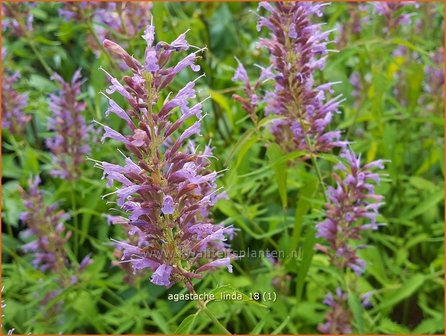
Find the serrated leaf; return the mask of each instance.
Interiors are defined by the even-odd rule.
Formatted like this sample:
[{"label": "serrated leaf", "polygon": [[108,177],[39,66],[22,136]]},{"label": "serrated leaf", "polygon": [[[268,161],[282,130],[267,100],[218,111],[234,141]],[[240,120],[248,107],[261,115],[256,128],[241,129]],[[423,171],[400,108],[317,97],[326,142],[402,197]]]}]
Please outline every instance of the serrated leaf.
[{"label": "serrated leaf", "polygon": [[191,331],[195,323],[195,322],[197,315],[198,314],[193,314],[188,316],[187,316],[180,324],[174,332],[174,334],[190,334]]},{"label": "serrated leaf", "polygon": [[361,302],[357,294],[352,292],[348,292],[348,303],[351,310],[353,314],[354,320],[359,334],[364,334],[364,327],[363,308]]}]

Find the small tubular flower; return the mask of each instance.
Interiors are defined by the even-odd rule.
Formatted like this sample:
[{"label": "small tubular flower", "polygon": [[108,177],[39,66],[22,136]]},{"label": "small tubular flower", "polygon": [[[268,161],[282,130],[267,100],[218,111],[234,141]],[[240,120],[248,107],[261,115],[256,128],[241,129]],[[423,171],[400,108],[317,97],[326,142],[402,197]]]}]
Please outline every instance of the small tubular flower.
[{"label": "small tubular flower", "polygon": [[[232,259],[226,240],[233,235],[233,228],[214,223],[209,216],[210,209],[223,194],[219,194],[216,184],[217,173],[209,169],[209,157],[213,155],[210,147],[206,146],[203,153],[199,153],[191,140],[192,136],[200,133],[200,124],[202,117],[202,103],[192,105],[190,101],[196,97],[195,81],[189,82],[184,88],[160,102],[161,93],[174,79],[177,73],[189,66],[194,72],[200,68],[195,64],[197,53],[189,54],[176,64],[172,64],[172,54],[190,49],[184,34],[171,43],[159,42],[155,45],[155,27],[148,25],[143,36],[147,43],[143,62],[137,61],[120,46],[109,40],[104,40],[104,46],[112,56],[124,61],[132,71],[132,75],[124,76],[122,83],[107,73],[111,85],[106,91],[108,95],[115,93],[120,95],[128,102],[130,109],[123,109],[109,96],[109,110],[125,121],[127,125],[127,134],[120,133],[105,125],[104,139],[108,137],[118,141],[124,145],[129,155],[122,165],[103,162],[98,162],[111,186],[115,181],[121,185],[117,190],[118,204],[127,216],[112,216],[111,223],[124,225],[129,236],[127,240],[114,243],[121,252],[121,262],[131,264],[134,272],[140,274],[146,269],[152,270],[151,282],[157,285],[169,287],[176,283],[184,283],[192,291],[192,278],[202,278],[202,272],[225,266],[229,268],[228,262]],[[225,258],[229,261],[224,263],[217,261]],[[192,126],[186,127],[186,120]]]},{"label": "small tubular flower", "polygon": [[60,85],[60,89],[49,96],[49,107],[52,113],[48,123],[48,129],[55,132],[54,137],[47,139],[46,143],[52,154],[54,168],[51,172],[51,175],[70,180],[79,179],[81,171],[81,166],[85,159],[85,155],[91,150],[88,144],[89,134],[92,130],[91,126],[87,126],[82,113],[85,109],[85,103],[78,101],[79,96],[81,92],[80,88],[82,84],[80,70],[77,70],[69,83],[64,81],[61,76],[55,73],[52,78]]},{"label": "small tubular flower", "polygon": [[11,76],[3,72],[2,83],[2,128],[7,129],[12,135],[22,135],[25,129],[27,123],[31,120],[31,116],[24,113],[24,110],[28,103],[28,95],[20,93],[13,88],[20,76],[18,72]]}]

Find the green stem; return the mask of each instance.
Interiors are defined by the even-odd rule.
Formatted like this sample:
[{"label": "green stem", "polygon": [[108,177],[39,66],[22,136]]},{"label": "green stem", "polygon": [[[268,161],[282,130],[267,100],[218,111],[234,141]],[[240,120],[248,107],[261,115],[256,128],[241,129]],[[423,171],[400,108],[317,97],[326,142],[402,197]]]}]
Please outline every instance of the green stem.
[{"label": "green stem", "polygon": [[310,140],[307,134],[305,134],[305,139],[310,152],[310,156],[312,163],[317,175],[318,179],[323,191],[325,201],[327,201],[326,190],[322,175],[319,166],[315,157],[311,149],[311,145]]},{"label": "green stem", "polygon": [[199,299],[199,303],[201,307],[201,311],[202,309],[210,319],[220,328],[223,333],[228,335],[232,335],[218,320],[207,308],[204,303],[200,300]]},{"label": "green stem", "polygon": [[53,75],[53,71],[51,68],[44,59],[40,52],[38,50],[33,41],[31,36],[27,36],[27,39],[30,46],[33,51],[46,71],[50,77]]},{"label": "green stem", "polygon": [[[218,320],[208,309],[205,304],[202,300],[198,300],[198,302],[200,306],[200,310],[205,312],[208,317],[213,321],[215,325],[219,327],[222,332],[227,335],[232,335],[232,333],[227,330]],[[189,284],[190,287],[189,288],[192,294],[196,295],[197,294],[193,287],[192,282],[189,280],[187,280]]]}]

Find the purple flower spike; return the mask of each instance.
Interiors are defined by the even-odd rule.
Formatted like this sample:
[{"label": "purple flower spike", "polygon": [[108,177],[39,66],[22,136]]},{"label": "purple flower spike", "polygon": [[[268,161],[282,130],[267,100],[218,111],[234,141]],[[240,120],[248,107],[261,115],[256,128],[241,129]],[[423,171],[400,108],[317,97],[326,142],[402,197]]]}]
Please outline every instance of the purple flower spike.
[{"label": "purple flower spike", "polygon": [[[326,205],[326,219],[316,225],[317,231],[317,237],[322,238],[329,243],[329,248],[318,247],[329,256],[331,263],[341,270],[349,268],[359,275],[363,273],[366,264],[357,256],[357,250],[349,245],[349,240],[361,240],[361,232],[368,229],[377,229],[376,218],[383,199],[381,195],[377,195],[374,191],[375,186],[379,181],[379,175],[371,170],[375,168],[384,169],[382,160],[374,161],[361,167],[360,160],[352,151],[346,150],[340,155],[345,159],[347,164],[341,163],[336,166],[333,176],[337,184],[337,187],[329,187],[326,194],[328,201]],[[360,220],[366,221],[359,226],[353,224]]]},{"label": "purple flower spike", "polygon": [[71,180],[79,179],[81,172],[81,166],[84,162],[85,156],[90,150],[88,143],[90,133],[93,128],[87,127],[82,113],[85,109],[85,103],[77,101],[81,93],[80,89],[82,82],[80,75],[80,70],[77,70],[74,75],[70,83],[66,82],[56,73],[53,75],[53,79],[60,85],[60,89],[49,96],[49,105],[52,115],[48,123],[48,129],[55,132],[55,136],[47,140],[46,143],[52,153],[54,169],[51,171],[51,175]]},{"label": "purple flower spike", "polygon": [[[199,70],[195,62],[198,57],[197,52],[186,56],[175,64],[173,54],[180,54],[189,49],[184,33],[171,43],[161,41],[154,45],[155,33],[153,26],[148,26],[143,37],[147,43],[144,62],[140,63],[134,59],[120,46],[109,40],[104,40],[104,46],[113,57],[118,57],[129,66],[134,74],[124,77],[122,82],[107,73],[111,85],[106,92],[110,95],[114,93],[122,96],[132,108],[125,110],[109,96],[109,111],[126,121],[128,129],[125,136],[105,125],[104,139],[108,137],[118,141],[126,148],[129,155],[123,165],[105,163],[100,164],[109,185],[116,181],[123,185],[116,191],[118,198],[117,203],[128,216],[115,218],[113,222],[124,226],[128,234],[128,241],[115,243],[123,264],[131,265],[134,273],[143,276],[145,271],[152,270],[151,282],[157,285],[169,287],[176,283],[183,283],[191,290],[191,279],[203,277],[203,272],[225,266],[231,271],[231,253],[225,241],[233,236],[233,229],[213,222],[209,215],[213,205],[222,195],[217,192],[216,179],[217,173],[209,169],[212,152],[208,146],[201,155],[191,140],[194,135],[199,135],[202,116],[202,103],[191,102],[196,98],[195,81],[189,82],[184,88],[160,101],[163,91],[174,79],[178,72],[190,68],[194,71]],[[187,128],[184,121],[196,118],[193,122]]]},{"label": "purple flower spike", "polygon": [[28,98],[27,94],[22,94],[16,91],[13,87],[19,78],[20,76],[18,72],[11,76],[3,72],[2,85],[2,128],[8,129],[11,134],[16,135],[21,135],[23,134],[27,123],[31,120],[31,116],[24,113],[24,109],[28,103]]},{"label": "purple flower spike", "polygon": [[318,86],[314,84],[314,73],[324,67],[327,53],[327,45],[330,31],[321,31],[321,24],[314,24],[310,21],[314,15],[321,16],[321,8],[327,4],[320,3],[298,2],[281,2],[270,4],[262,2],[258,7],[266,9],[269,14],[265,17],[259,17],[258,28],[266,27],[270,32],[270,37],[266,39],[261,39],[259,44],[269,51],[272,68],[262,72],[262,76],[254,85],[250,85],[243,67],[239,65],[233,79],[244,82],[245,99],[235,94],[233,98],[241,102],[243,107],[255,122],[255,106],[259,98],[256,93],[260,83],[266,79],[272,79],[274,83],[274,89],[266,92],[262,99],[266,103],[265,114],[275,114],[281,117],[274,121],[271,129],[278,143],[289,151],[304,150],[312,153],[328,151],[335,147],[345,147],[345,142],[339,141],[338,133],[329,133],[327,129],[334,113],[338,113],[338,108],[342,100],[340,96],[334,98],[330,100],[326,99],[326,93],[332,91],[332,83]]},{"label": "purple flower spike", "polygon": [[27,35],[32,32],[33,28],[33,16],[30,10],[37,5],[34,3],[17,3],[11,2],[2,2],[2,30],[8,30],[10,34],[17,37],[21,37]]},{"label": "purple flower spike", "polygon": [[385,18],[386,25],[383,32],[388,33],[392,30],[396,29],[400,26],[408,26],[411,22],[411,17],[416,13],[405,13],[401,11],[410,6],[415,6],[412,8],[418,8],[419,6],[418,2],[412,1],[386,2],[382,1],[376,1],[371,4],[373,7],[375,13]]},{"label": "purple flower spike", "polygon": [[427,78],[426,83],[426,91],[434,96],[439,97],[444,97],[444,91],[443,89],[444,85],[444,48],[438,48],[431,57],[431,59],[433,66],[428,65],[425,69],[425,73]]},{"label": "purple flower spike", "polygon": [[64,245],[71,236],[71,232],[65,232],[64,221],[66,217],[63,211],[56,211],[57,204],[48,207],[44,202],[44,196],[42,192],[39,188],[40,179],[38,176],[33,180],[29,180],[29,192],[21,190],[26,210],[20,217],[28,227],[27,236],[32,236],[36,239],[22,247],[25,252],[34,254],[33,266],[43,271],[50,271],[56,273],[60,273],[66,269],[67,258],[64,249]]},{"label": "purple flower spike", "polygon": [[352,314],[348,307],[347,298],[347,294],[342,292],[341,288],[337,288],[335,294],[331,293],[327,294],[324,300],[324,304],[328,305],[330,307],[329,311],[326,316],[326,322],[318,326],[318,330],[322,333],[327,334],[350,334],[352,331]]},{"label": "purple flower spike", "polygon": [[[141,34],[146,25],[150,22],[150,15],[152,7],[152,3],[148,1],[134,2],[90,2],[64,2],[59,9],[59,16],[63,17],[66,21],[74,20],[81,23],[89,23],[93,25],[95,37],[93,34],[87,36],[86,42],[92,50],[99,50],[98,40],[101,41],[112,36],[110,31],[112,30],[125,37],[129,40],[134,38]],[[119,68],[126,69],[125,61],[119,64]],[[99,57],[99,51],[94,53]]]}]

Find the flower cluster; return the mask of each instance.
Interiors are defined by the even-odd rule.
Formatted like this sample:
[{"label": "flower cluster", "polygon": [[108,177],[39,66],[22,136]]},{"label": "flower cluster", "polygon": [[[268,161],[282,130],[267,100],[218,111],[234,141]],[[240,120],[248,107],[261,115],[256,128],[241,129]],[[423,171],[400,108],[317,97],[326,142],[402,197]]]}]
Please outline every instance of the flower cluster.
[{"label": "flower cluster", "polygon": [[[111,38],[111,30],[115,35],[119,35],[125,41],[135,38],[149,22],[150,14],[152,6],[151,2],[108,2],[104,3],[81,2],[77,3],[64,3],[59,10],[59,14],[69,20],[75,20],[79,22],[90,22],[92,30],[85,41],[99,58],[101,40]],[[122,69],[127,69],[125,62],[120,61],[117,66]]]},{"label": "flower cluster", "polygon": [[[278,143],[290,150],[304,150],[310,153],[324,152],[336,147],[345,147],[346,142],[341,141],[341,131],[328,131],[327,128],[342,101],[339,96],[329,100],[326,99],[327,93],[332,93],[332,82],[316,86],[313,77],[316,70],[320,70],[324,67],[327,55],[327,48],[328,38],[331,31],[321,31],[321,25],[312,23],[311,19],[314,15],[322,16],[321,8],[327,4],[322,3],[292,2],[270,4],[262,1],[258,8],[264,8],[270,13],[268,17],[260,17],[257,26],[259,31],[263,26],[270,30],[270,38],[260,40],[260,45],[268,49],[272,67],[266,71],[262,71],[262,77],[268,77],[274,81],[274,89],[265,93],[263,99],[266,103],[265,114],[275,114],[281,116],[273,122],[272,131]],[[240,63],[234,79],[242,79],[248,86],[246,72]],[[256,101],[246,99],[255,105]],[[251,95],[252,99],[258,97]]]},{"label": "flower cluster", "polygon": [[[59,285],[63,288],[78,282],[80,273],[91,263],[91,259],[89,255],[84,258],[75,270],[69,265],[64,246],[71,237],[71,231],[66,231],[65,222],[70,216],[62,210],[58,210],[58,204],[47,205],[44,201],[44,193],[38,188],[41,181],[39,175],[32,180],[28,180],[29,190],[27,191],[20,189],[26,210],[20,215],[20,219],[26,224],[27,228],[22,234],[22,238],[26,239],[31,237],[35,239],[21,247],[24,252],[35,254],[32,265],[43,272],[49,272],[58,275]],[[60,289],[47,292],[41,304],[49,301],[60,293]]]},{"label": "flower cluster", "polygon": [[27,123],[31,120],[31,116],[25,114],[23,110],[28,105],[28,95],[17,92],[13,87],[19,78],[20,77],[19,73],[16,73],[11,76],[3,72],[2,81],[2,128],[7,129],[14,135],[22,135]]},{"label": "flower cluster", "polygon": [[59,16],[63,18],[68,21],[72,20],[76,20],[78,21],[90,16],[96,8],[105,5],[100,3],[92,2],[82,1],[80,2],[67,2],[62,4],[58,11]]},{"label": "flower cluster", "polygon": [[121,35],[127,38],[133,38],[143,29],[149,21],[152,6],[151,2],[108,2],[104,3],[81,2],[77,3],[64,3],[59,10],[59,15],[63,17],[67,20],[72,20],[83,21],[91,19],[97,24],[94,27],[96,33],[99,40],[110,38],[108,30],[111,29],[117,34]]},{"label": "flower cluster", "polygon": [[35,240],[31,241],[22,247],[25,252],[30,252],[34,253],[34,257],[33,266],[43,271],[50,271],[59,273],[66,268],[67,258],[64,249],[64,245],[71,236],[71,231],[66,232],[64,222],[69,216],[62,211],[57,211],[58,204],[54,204],[47,206],[44,202],[44,196],[42,192],[39,188],[40,178],[36,176],[35,180],[29,181],[29,192],[21,190],[26,211],[22,213],[20,219],[26,224],[28,229],[22,233],[24,238],[34,236]]},{"label": "flower cluster", "polygon": [[337,288],[335,294],[331,293],[331,292],[327,294],[323,302],[330,307],[330,309],[326,316],[326,321],[318,326],[318,330],[325,334],[350,334],[352,331],[352,314],[348,306],[348,295],[341,290],[341,288]]},{"label": "flower cluster", "polygon": [[[149,21],[152,6],[151,2],[110,2],[95,10],[94,17],[95,21],[107,26],[114,31],[129,38],[133,38],[143,29]],[[107,34],[105,28],[101,30],[97,30],[99,36],[105,38]]]},{"label": "flower cluster", "polygon": [[34,18],[31,12],[31,8],[36,5],[33,3],[25,3],[3,2],[2,5],[2,31],[9,30],[12,35],[19,37],[26,35],[28,32],[33,30],[33,22]]},{"label": "flower cluster", "polygon": [[[331,264],[343,273],[349,268],[359,276],[364,272],[365,262],[357,256],[357,251],[364,246],[352,247],[351,240],[361,240],[361,233],[365,230],[378,230],[377,217],[379,208],[382,204],[383,197],[375,193],[374,189],[380,180],[380,176],[374,170],[384,168],[384,161],[376,160],[361,167],[360,158],[351,151],[345,149],[341,155],[345,162],[339,162],[334,168],[333,176],[336,182],[336,187],[328,187],[326,194],[328,200],[326,207],[326,219],[317,225],[317,237],[325,239],[329,246],[316,245],[316,248],[328,255]],[[347,304],[348,295],[337,288],[336,297],[329,293],[324,301],[330,308],[326,316],[326,322],[318,327],[321,332],[334,334],[351,333],[351,313]],[[369,307],[371,292],[362,295],[363,307]]]},{"label": "flower cluster", "polygon": [[[361,167],[360,160],[352,151],[346,150],[340,156],[346,160],[346,166],[343,162],[338,163],[333,174],[337,186],[328,188],[326,194],[328,201],[326,205],[326,219],[317,225],[317,237],[323,238],[329,243],[329,247],[323,246],[317,247],[329,256],[331,264],[341,270],[350,268],[359,275],[363,272],[366,263],[357,256],[357,249],[349,246],[350,240],[359,240],[362,231],[370,229],[375,230],[379,227],[376,221],[379,208],[382,204],[383,197],[374,192],[375,185],[379,183],[380,178],[378,174],[372,171],[374,168],[383,169],[383,161],[379,160],[369,163]],[[360,225],[354,225],[361,220],[367,222]]]},{"label": "flower cluster", "polygon": [[[378,160],[361,166],[360,159],[355,153],[347,149],[343,149],[341,156],[347,162],[339,162],[334,168],[333,178],[336,182],[336,187],[328,187],[326,194],[328,201],[326,205],[326,219],[317,225],[317,237],[324,238],[330,246],[315,245],[317,249],[328,255],[331,264],[343,273],[349,268],[359,275],[363,273],[366,263],[358,257],[357,251],[364,246],[354,247],[350,245],[352,240],[360,240],[362,230],[376,230],[378,226],[376,219],[379,208],[382,204],[383,197],[375,193],[375,185],[379,183],[380,179],[379,175],[372,171],[376,168],[384,169],[383,160]],[[325,318],[325,322],[318,327],[320,332],[330,334],[344,334],[352,332],[352,314],[348,306],[348,295],[338,288],[335,295],[328,293],[323,303],[330,306]],[[369,308],[371,292],[362,295],[362,305]],[[361,225],[355,225],[358,221]]]},{"label": "flower cluster", "polygon": [[59,90],[49,96],[49,105],[52,115],[48,123],[48,129],[55,132],[55,136],[51,138],[47,139],[46,143],[52,153],[54,168],[51,173],[54,176],[72,180],[80,177],[81,167],[85,156],[90,150],[88,143],[91,126],[87,126],[84,118],[82,114],[86,107],[85,103],[78,101],[79,96],[81,93],[80,89],[82,84],[80,70],[77,70],[73,76],[71,82],[65,82],[60,75],[54,73],[52,77],[60,86]]},{"label": "flower cluster", "polygon": [[437,97],[444,97],[444,48],[439,48],[431,55],[432,66],[428,65],[425,68],[425,74],[427,78],[426,83],[426,91],[430,94]]},{"label": "flower cluster", "polygon": [[265,68],[261,67],[261,73],[257,81],[253,85],[251,83],[246,70],[241,62],[237,58],[238,66],[234,75],[232,79],[234,82],[239,81],[244,82],[244,92],[247,97],[242,97],[237,94],[232,95],[234,99],[242,104],[243,109],[247,112],[254,124],[257,124],[258,117],[256,111],[257,106],[259,102],[259,98],[257,92],[263,82],[273,77],[273,75],[271,71],[271,67]]},{"label": "flower cluster", "polygon": [[[162,98],[162,92],[174,79],[177,74],[187,68],[197,71],[201,68],[195,63],[201,50],[189,54],[175,64],[171,62],[173,54],[189,50],[184,32],[172,43],[160,42],[154,44],[155,37],[154,26],[148,25],[143,36],[147,43],[143,64],[131,56],[121,46],[109,40],[104,40],[104,46],[110,54],[123,60],[132,71],[132,75],[123,77],[123,84],[107,73],[111,85],[106,92],[109,105],[106,115],[113,113],[125,121],[129,134],[125,135],[103,124],[105,132],[103,139],[110,138],[124,144],[130,155],[123,165],[98,161],[110,186],[116,181],[123,185],[114,192],[118,197],[117,203],[128,216],[114,218],[113,223],[130,225],[129,235],[138,237],[124,242],[116,242],[116,246],[122,250],[122,261],[130,263],[135,272],[148,268],[153,271],[152,283],[168,287],[177,282],[184,282],[192,292],[192,278],[201,278],[203,272],[223,266],[232,271],[230,250],[224,240],[233,235],[233,229],[219,224],[213,224],[208,212],[221,195],[216,186],[217,173],[209,169],[209,159],[212,155],[211,148],[206,146],[201,154],[197,147],[187,140],[194,134],[199,134],[202,116],[202,103],[189,104],[196,96],[195,81],[191,81],[175,94]],[[119,93],[131,107],[126,110],[120,106],[109,96],[115,92]],[[179,118],[172,118],[179,112]]]},{"label": "flower cluster", "polygon": [[416,9],[420,5],[413,1],[386,2],[384,1],[376,1],[372,3],[375,13],[385,18],[386,26],[383,31],[387,33],[401,26],[409,25],[411,22],[411,18],[415,13],[404,13],[403,10],[407,6],[413,5]]},{"label": "flower cluster", "polygon": [[352,72],[349,78],[349,80],[351,84],[353,89],[351,92],[352,97],[354,100],[354,105],[355,107],[359,107],[360,101],[359,101],[363,91],[363,86],[361,76],[359,72],[355,71],[353,72]]},{"label": "flower cluster", "polygon": [[342,48],[359,36],[361,32],[364,25],[370,21],[370,16],[362,14],[368,10],[367,4],[363,3],[359,3],[349,2],[348,4],[347,2],[349,18],[344,24],[336,24],[337,31],[336,40],[336,44],[338,48]]}]

